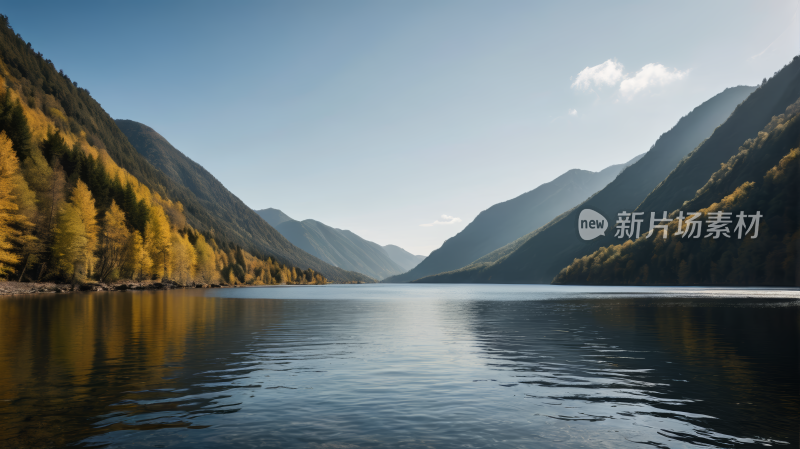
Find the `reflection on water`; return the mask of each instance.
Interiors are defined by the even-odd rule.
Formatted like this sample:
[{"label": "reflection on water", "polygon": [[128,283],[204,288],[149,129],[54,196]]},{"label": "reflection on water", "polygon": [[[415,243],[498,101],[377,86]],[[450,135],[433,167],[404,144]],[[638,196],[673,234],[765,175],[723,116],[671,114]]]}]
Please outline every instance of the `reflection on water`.
[{"label": "reflection on water", "polygon": [[203,291],[125,292],[2,298],[0,302],[0,447],[59,447],[70,443],[82,446],[232,447],[277,446],[330,447],[634,447],[643,444],[659,447],[701,447],[798,446],[797,424],[800,420],[799,292],[782,290],[596,289],[531,286],[398,286],[384,285],[233,289]]}]

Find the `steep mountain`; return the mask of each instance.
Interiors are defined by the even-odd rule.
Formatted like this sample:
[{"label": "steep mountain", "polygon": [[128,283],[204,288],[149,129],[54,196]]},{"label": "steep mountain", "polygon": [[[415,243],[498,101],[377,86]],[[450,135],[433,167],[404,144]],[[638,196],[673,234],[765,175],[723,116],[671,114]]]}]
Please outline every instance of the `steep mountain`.
[{"label": "steep mountain", "polygon": [[[339,280],[366,279],[363,275],[346,272],[325,264],[291,245],[281,237],[266,252],[244,240],[237,241],[200,204],[193,192],[172,181],[140,156],[114,122],[88,92],[36,52],[11,27],[6,16],[0,14],[0,127],[4,161],[10,168],[5,174],[13,177],[14,189],[10,196],[3,193],[4,207],[22,211],[24,216],[15,218],[15,229],[0,234],[12,236],[13,242],[0,242],[4,249],[11,249],[0,271],[13,272],[16,279],[54,279],[81,282],[88,279],[104,281],[121,277],[173,279],[183,283],[224,281],[249,284],[284,283],[322,283],[326,281],[310,265],[329,270],[332,278]],[[7,204],[9,199],[20,204]]]},{"label": "steep mountain", "polygon": [[148,126],[129,120],[115,120],[114,128],[126,140],[119,143],[119,152],[126,154],[132,151],[142,159],[139,165],[156,168],[152,178],[168,188],[185,206],[188,220],[192,226],[202,230],[213,229],[216,235],[222,236],[245,248],[250,248],[257,253],[275,256],[279,260],[305,268],[311,268],[336,282],[358,281],[369,282],[367,278],[357,273],[350,273],[324,262],[296,247],[228,190],[209,172],[175,148],[161,135]]},{"label": "steep mountain", "polygon": [[260,210],[255,210],[256,214],[269,223],[271,226],[276,227],[282,223],[288,221],[292,221],[293,219],[281,211],[277,209],[271,208]]},{"label": "steep mountain", "polygon": [[408,282],[430,275],[454,270],[468,265],[477,259],[533,231],[587,198],[612,180],[627,166],[637,161],[641,155],[626,163],[611,166],[599,172],[574,169],[563,174],[555,179],[517,197],[494,205],[483,211],[461,232],[444,242],[440,248],[432,252],[424,261],[408,272],[387,279],[383,282]]},{"label": "steep mountain", "polygon": [[[800,144],[800,95],[798,99],[781,114],[772,118],[765,128],[751,138],[746,140],[736,153],[713,174],[703,187],[696,191],[693,198],[683,203],[680,209],[687,211],[696,211],[710,204],[719,202],[743,185],[750,182],[758,183],[764,178],[764,174],[774,167],[780,166],[781,162],[793,148],[797,148]],[[796,177],[793,181],[800,187],[800,182]],[[794,203],[797,209],[800,213],[800,203]]]},{"label": "steep mountain", "polygon": [[272,256],[277,260],[303,268],[312,268],[335,282],[366,280],[362,275],[346,272],[321,261],[292,245],[276,231],[253,213],[240,208],[247,206],[233,204],[228,207],[211,199],[201,200],[195,192],[161,172],[136,150],[115,122],[91,96],[88,90],[81,88],[66,75],[56,69],[53,63],[34,51],[21,37],[15,34],[5,17],[0,27],[0,57],[11,78],[19,82],[19,90],[25,94],[30,106],[51,116],[59,127],[76,135],[83,135],[88,145],[95,146],[145,186],[162,197],[181,202],[188,224],[200,231],[213,231],[218,237],[222,237],[257,255]]},{"label": "steep mountain", "polygon": [[381,245],[368,241],[349,231],[334,228],[314,220],[297,221],[290,218],[280,210],[270,208],[254,212],[270,224],[275,223],[275,228],[285,237],[296,246],[326,262],[346,270],[354,271],[379,280],[391,275],[402,272],[403,268],[393,261]]},{"label": "steep mountain", "polygon": [[391,259],[405,271],[411,270],[427,257],[419,255],[414,255],[403,249],[395,245],[384,245],[383,248]]},{"label": "steep mountain", "polygon": [[[782,114],[773,118],[765,128],[742,145],[736,154],[718,169],[692,199],[684,203],[681,210],[702,212],[701,222],[706,224],[703,234],[707,235],[712,212],[729,212],[728,237],[722,234],[716,238],[691,238],[675,235],[682,223],[673,212],[666,240],[661,232],[648,240],[644,235],[633,241],[609,246],[576,260],[561,271],[553,282],[561,284],[599,284],[628,285],[645,284],[690,285],[800,286],[798,256],[800,252],[800,149],[800,99]],[[741,219],[744,227],[737,231]],[[753,225],[757,214],[758,226]]]},{"label": "steep mountain", "polygon": [[173,147],[166,139],[151,128],[132,120],[116,120],[117,125],[131,143],[137,152],[171,180],[175,184],[186,189],[191,193],[184,196],[202,207],[206,215],[211,217],[216,226],[211,228],[243,247],[250,246],[263,253],[276,256],[280,260],[287,260],[298,266],[312,268],[336,282],[358,281],[367,282],[372,281],[359,273],[348,272],[318,259],[292,244],[239,199],[224,187],[217,179],[201,166]]},{"label": "steep mountain", "polygon": [[600,213],[612,221],[620,211],[633,211],[645,198],[678,164],[682,159],[713,133],[716,128],[729,119],[734,111],[741,113],[743,107],[736,108],[756,89],[746,85],[727,89],[703,103],[681,119],[672,129],[661,135],[648,152],[638,161],[630,166],[604,188],[579,205],[519,240],[510,244],[513,248],[501,248],[495,256],[460,270],[429,277],[419,282],[481,282],[504,283],[549,283],[559,272],[574,259],[593,252],[602,246],[613,243],[613,232],[607,232],[606,236],[587,241],[582,240],[577,233],[578,216],[583,209],[591,209]]},{"label": "steep mountain", "polygon": [[661,184],[647,196],[637,210],[645,211],[658,210],[675,210],[687,199],[693,197],[695,192],[704,185],[711,175],[716,172],[720,165],[728,160],[745,140],[754,137],[763,127],[769,123],[772,117],[780,114],[800,96],[800,57],[795,57],[793,61],[786,66],[756,90],[734,112],[726,122],[717,128],[707,141],[677,166]]}]

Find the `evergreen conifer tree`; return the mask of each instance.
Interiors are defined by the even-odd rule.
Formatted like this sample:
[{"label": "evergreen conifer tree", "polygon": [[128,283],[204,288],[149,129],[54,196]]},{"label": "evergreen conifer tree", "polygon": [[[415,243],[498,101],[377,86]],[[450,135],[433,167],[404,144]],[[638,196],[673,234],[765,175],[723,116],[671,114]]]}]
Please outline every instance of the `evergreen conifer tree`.
[{"label": "evergreen conifer tree", "polygon": [[[54,132],[49,132],[45,140],[41,142],[40,147],[41,152],[47,162],[51,162],[54,157],[60,158],[71,151],[59,131],[57,130]],[[79,153],[71,152],[68,159],[70,162],[65,167],[69,173],[77,168],[71,165],[79,165],[79,163],[76,159],[79,155]]]},{"label": "evergreen conifer tree", "polygon": [[24,111],[18,100],[12,101],[10,89],[6,88],[5,92],[0,100],[0,131],[5,131],[7,136],[12,142],[13,148],[19,159],[23,160],[30,155],[31,143],[32,135],[25,116]]}]

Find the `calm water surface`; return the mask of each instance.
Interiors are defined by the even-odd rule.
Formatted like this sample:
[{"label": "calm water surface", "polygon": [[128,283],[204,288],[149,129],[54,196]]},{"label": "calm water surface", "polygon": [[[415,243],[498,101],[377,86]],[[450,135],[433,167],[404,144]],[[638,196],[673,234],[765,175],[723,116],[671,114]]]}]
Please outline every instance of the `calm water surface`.
[{"label": "calm water surface", "polygon": [[717,290],[527,286],[362,285],[20,296],[0,298],[0,447],[158,447],[181,448],[224,447],[527,447],[798,447],[800,443],[800,293],[796,290]]}]

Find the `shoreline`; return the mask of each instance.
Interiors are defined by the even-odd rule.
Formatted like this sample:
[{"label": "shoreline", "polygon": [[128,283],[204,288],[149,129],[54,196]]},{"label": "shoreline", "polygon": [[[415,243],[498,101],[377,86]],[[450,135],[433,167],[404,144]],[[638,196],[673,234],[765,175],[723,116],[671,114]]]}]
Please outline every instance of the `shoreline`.
[{"label": "shoreline", "polygon": [[281,287],[305,285],[318,285],[316,284],[284,284],[262,285],[232,285],[225,283],[197,283],[181,284],[172,280],[156,281],[141,281],[121,280],[110,283],[91,282],[73,285],[66,283],[44,282],[34,282],[0,281],[0,297],[46,293],[100,292],[161,290],[186,289],[231,288],[270,287]]},{"label": "shoreline", "polygon": [[163,281],[136,281],[125,280],[109,283],[93,282],[73,285],[66,283],[44,282],[34,282],[0,281],[0,297],[5,296],[23,295],[43,293],[60,293],[114,291],[128,291],[186,289],[203,288],[234,288],[238,287],[225,284],[211,284],[199,283],[181,284],[177,282],[167,280]]}]

